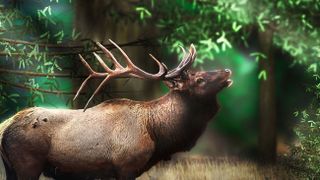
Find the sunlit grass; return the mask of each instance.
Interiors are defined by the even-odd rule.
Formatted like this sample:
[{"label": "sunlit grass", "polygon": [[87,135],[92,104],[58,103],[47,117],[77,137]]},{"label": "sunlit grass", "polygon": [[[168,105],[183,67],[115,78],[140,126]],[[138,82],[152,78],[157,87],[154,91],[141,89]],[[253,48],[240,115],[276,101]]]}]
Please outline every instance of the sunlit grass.
[{"label": "sunlit grass", "polygon": [[203,180],[224,179],[222,180],[229,179],[269,179],[298,179],[295,175],[285,167],[280,165],[270,165],[266,166],[260,165],[254,161],[225,158],[196,157],[195,157],[184,158],[160,163],[139,177],[138,180],[155,180],[159,179],[173,180],[177,180],[181,179],[186,180],[195,180],[199,179]]},{"label": "sunlit grass", "polygon": [[[173,160],[159,163],[148,171],[141,175],[137,180],[217,180],[261,180],[274,180],[278,179],[285,180],[300,179],[294,174],[292,170],[289,170],[286,166],[277,164],[273,165],[260,165],[259,163],[249,160],[241,160],[237,158],[229,158],[225,157],[221,158],[206,157],[196,156],[190,156],[188,157],[178,158]],[[40,180],[53,180],[52,178],[48,178],[41,175]],[[0,179],[5,179],[5,174],[0,174]]]}]

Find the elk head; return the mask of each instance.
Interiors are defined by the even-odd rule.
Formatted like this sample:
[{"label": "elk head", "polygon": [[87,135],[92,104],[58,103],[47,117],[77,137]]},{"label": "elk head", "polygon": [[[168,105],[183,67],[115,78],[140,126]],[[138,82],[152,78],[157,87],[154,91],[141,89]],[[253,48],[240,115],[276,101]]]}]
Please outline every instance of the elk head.
[{"label": "elk head", "polygon": [[155,61],[159,68],[158,74],[151,74],[142,70],[133,64],[128,56],[116,43],[109,39],[109,41],[121,52],[128,67],[123,67],[116,59],[110,51],[97,41],[96,44],[112,62],[114,65],[114,69],[109,68],[97,53],[93,53],[106,72],[102,73],[94,71],[82,56],[79,54],[80,59],[86,68],[90,71],[90,75],[84,80],[77,93],[74,99],[75,100],[89,79],[96,77],[104,78],[87,102],[83,111],[85,111],[90,102],[99,91],[104,84],[111,79],[118,77],[132,77],[144,79],[162,80],[170,89],[172,91],[187,92],[198,98],[205,98],[217,94],[222,88],[231,86],[232,80],[229,79],[231,75],[231,70],[227,69],[223,70],[209,71],[188,71],[196,57],[196,50],[193,44],[191,44],[188,55],[183,47],[181,47],[184,54],[183,59],[177,67],[169,71],[168,70],[165,64],[162,63],[149,53],[151,58]]},{"label": "elk head", "polygon": [[210,71],[192,71],[188,70],[194,61],[196,57],[196,51],[195,47],[191,43],[188,56],[185,50],[181,47],[184,53],[184,57],[180,64],[179,64],[177,68],[170,70],[164,77],[164,83],[169,87],[171,91],[179,91],[186,92],[198,98],[207,98],[216,95],[222,88],[226,87],[230,87],[232,85],[232,81],[233,80],[229,79],[232,73],[229,69]]}]

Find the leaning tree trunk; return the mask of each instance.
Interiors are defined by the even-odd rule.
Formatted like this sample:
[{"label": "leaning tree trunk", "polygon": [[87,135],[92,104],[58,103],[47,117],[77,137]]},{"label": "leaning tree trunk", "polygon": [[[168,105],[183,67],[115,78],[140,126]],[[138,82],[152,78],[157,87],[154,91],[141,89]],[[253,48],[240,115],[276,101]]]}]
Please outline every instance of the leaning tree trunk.
[{"label": "leaning tree trunk", "polygon": [[261,51],[265,54],[267,58],[259,61],[259,67],[260,71],[265,70],[267,75],[265,80],[261,80],[260,87],[260,120],[259,127],[260,125],[259,138],[259,153],[260,157],[263,162],[275,162],[276,158],[276,114],[275,91],[275,70],[274,65],[275,65],[273,57],[272,46],[273,31],[270,29],[268,29],[263,32],[259,32],[259,42],[261,47]]}]

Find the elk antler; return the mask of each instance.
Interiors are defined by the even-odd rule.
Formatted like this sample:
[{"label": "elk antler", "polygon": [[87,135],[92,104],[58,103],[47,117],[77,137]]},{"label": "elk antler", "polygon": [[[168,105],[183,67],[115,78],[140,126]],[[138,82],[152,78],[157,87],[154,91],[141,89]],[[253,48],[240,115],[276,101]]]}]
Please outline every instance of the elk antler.
[{"label": "elk antler", "polygon": [[74,101],[78,96],[79,94],[90,78],[95,77],[103,77],[104,79],[103,80],[94,92],[87,102],[84,108],[84,112],[85,111],[90,102],[93,98],[99,91],[104,84],[109,80],[118,77],[134,77],[144,79],[154,79],[152,80],[162,79],[167,70],[166,66],[149,53],[150,56],[156,63],[159,67],[159,69],[158,73],[154,74],[149,74],[151,73],[146,72],[134,65],[128,56],[116,43],[109,39],[110,43],[112,43],[121,53],[124,57],[124,59],[128,67],[124,67],[119,63],[111,52],[101,44],[98,42],[96,42],[96,45],[101,48],[101,49],[105,54],[111,60],[115,67],[114,69],[110,69],[105,63],[100,56],[95,53],[93,53],[103,68],[106,72],[102,73],[94,71],[91,67],[86,61],[79,53],[79,56],[81,61],[84,65],[90,72],[90,74],[83,82],[77,92],[74,98]]},{"label": "elk antler", "polygon": [[180,76],[182,72],[190,68],[190,67],[194,61],[196,57],[196,50],[193,44],[190,45],[189,54],[187,55],[185,50],[182,46],[181,48],[184,54],[184,56],[182,60],[179,65],[175,68],[171,70],[165,75],[165,79],[171,79]]}]

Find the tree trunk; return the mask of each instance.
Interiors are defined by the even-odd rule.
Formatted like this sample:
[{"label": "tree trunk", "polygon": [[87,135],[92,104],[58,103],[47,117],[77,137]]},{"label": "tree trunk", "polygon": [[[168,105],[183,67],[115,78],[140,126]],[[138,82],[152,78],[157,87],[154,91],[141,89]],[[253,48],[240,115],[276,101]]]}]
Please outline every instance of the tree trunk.
[{"label": "tree trunk", "polygon": [[259,138],[259,153],[260,157],[263,162],[270,163],[275,162],[276,158],[276,114],[275,91],[275,72],[272,45],[273,31],[270,29],[268,29],[263,32],[259,32],[259,40],[261,51],[265,54],[267,58],[259,60],[259,67],[260,71],[265,69],[267,76],[267,80],[261,80],[260,87],[260,120],[259,127],[260,125]]}]

